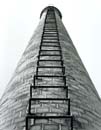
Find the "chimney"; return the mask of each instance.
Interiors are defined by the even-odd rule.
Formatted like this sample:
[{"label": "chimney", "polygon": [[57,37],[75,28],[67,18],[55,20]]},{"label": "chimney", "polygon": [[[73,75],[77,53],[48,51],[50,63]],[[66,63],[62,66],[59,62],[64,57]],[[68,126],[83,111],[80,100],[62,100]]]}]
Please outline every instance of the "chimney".
[{"label": "chimney", "polygon": [[60,11],[56,7],[52,6],[48,6],[41,11],[40,17],[40,21],[38,26],[34,34],[30,40],[28,45],[24,52],[12,77],[6,88],[4,93],[0,101],[0,130],[101,130],[101,100],[80,58],[75,48],[71,39],[64,26],[62,22],[62,15]]}]

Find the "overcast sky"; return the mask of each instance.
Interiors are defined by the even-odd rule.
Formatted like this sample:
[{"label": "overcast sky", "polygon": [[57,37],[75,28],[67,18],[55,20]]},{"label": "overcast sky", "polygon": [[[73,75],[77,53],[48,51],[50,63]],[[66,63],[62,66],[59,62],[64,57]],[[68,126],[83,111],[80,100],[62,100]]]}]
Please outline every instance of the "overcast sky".
[{"label": "overcast sky", "polygon": [[53,5],[57,7],[61,12],[63,16],[62,20],[66,28],[69,33],[74,44],[87,70],[101,98],[101,57],[100,59],[101,53],[101,0],[0,0],[0,97],[1,97],[4,91],[7,84],[11,78],[12,75],[22,54],[26,47],[37,25],[38,25],[40,13],[43,8],[49,5]]}]

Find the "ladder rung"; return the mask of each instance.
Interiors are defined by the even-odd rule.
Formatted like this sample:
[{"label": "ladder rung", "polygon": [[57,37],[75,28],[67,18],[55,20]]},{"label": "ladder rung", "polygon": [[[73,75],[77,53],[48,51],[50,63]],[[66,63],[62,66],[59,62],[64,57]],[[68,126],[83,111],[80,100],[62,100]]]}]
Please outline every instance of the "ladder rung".
[{"label": "ladder rung", "polygon": [[46,28],[52,29],[56,29],[57,31],[57,26],[54,24],[47,24],[44,26],[44,30]]},{"label": "ladder rung", "polygon": [[64,75],[34,75],[34,77],[47,77],[58,78],[56,77],[66,78],[66,76]]},{"label": "ladder rung", "polygon": [[54,13],[54,11],[53,7],[51,7],[48,9],[48,13],[51,13],[49,12]]},{"label": "ladder rung", "polygon": [[51,23],[55,23],[57,22],[53,19],[49,20],[47,18],[45,23],[49,23],[47,22]]},{"label": "ladder rung", "polygon": [[63,60],[39,60],[38,62],[48,61],[51,62],[51,61],[56,62],[63,62]]},{"label": "ladder rung", "polygon": [[61,49],[57,50],[49,50],[43,49],[38,52],[45,51],[61,51]]},{"label": "ladder rung", "polygon": [[44,29],[44,33],[54,33],[58,34],[58,32],[54,30],[53,31],[45,30]]},{"label": "ladder rung", "polygon": [[57,32],[57,29],[55,28],[44,28],[44,30],[43,28],[44,32]]},{"label": "ladder rung", "polygon": [[42,39],[43,42],[59,42],[59,40],[57,39]]},{"label": "ladder rung", "polygon": [[58,41],[44,41],[41,43],[61,43]]},{"label": "ladder rung", "polygon": [[73,118],[73,116],[72,115],[68,115],[58,116],[43,116],[31,115],[27,115],[26,119],[27,118],[31,118],[38,119],[42,119],[55,118]]},{"label": "ladder rung", "polygon": [[50,8],[49,10],[48,8],[47,16],[50,15],[54,15],[55,16],[54,14],[54,10]]},{"label": "ladder rung", "polygon": [[43,32],[48,30],[49,31],[56,31],[57,33],[57,30],[58,32],[57,27],[45,27],[44,25]]},{"label": "ladder rung", "polygon": [[37,68],[61,68],[65,69],[65,67],[61,66],[37,66]]},{"label": "ladder rung", "polygon": [[45,24],[46,26],[50,25],[55,26],[57,26],[55,21],[51,23],[47,22]]},{"label": "ladder rung", "polygon": [[55,17],[53,9],[52,11],[48,11],[47,13],[47,17],[50,16],[54,16]]},{"label": "ladder rung", "polygon": [[53,12],[49,12],[48,14],[47,12],[47,17],[46,17],[47,19],[49,15],[50,16],[54,17],[55,20],[55,16]]},{"label": "ladder rung", "polygon": [[48,15],[51,11],[51,13],[54,13],[54,9],[50,7],[48,10]]},{"label": "ladder rung", "polygon": [[48,28],[48,27],[52,29],[55,28],[57,28],[56,24],[54,23],[49,24],[51,23],[48,24],[47,22],[44,26],[44,28]]},{"label": "ladder rung", "polygon": [[45,45],[43,44],[40,46],[49,47],[62,47],[59,45],[50,45],[52,44],[48,45],[49,44]]},{"label": "ladder rung", "polygon": [[37,57],[44,56],[62,56],[59,54],[42,54]]},{"label": "ladder rung", "polygon": [[48,24],[44,26],[44,30],[45,28],[50,29],[57,29],[56,25],[50,25]]},{"label": "ladder rung", "polygon": [[55,40],[51,39],[51,40],[46,39],[42,39],[41,44],[44,43],[56,44],[60,45],[60,43],[58,39],[53,39]]},{"label": "ladder rung", "polygon": [[53,21],[48,21],[47,23],[47,19],[45,23],[45,24],[49,24],[54,23],[56,24],[55,20]]},{"label": "ladder rung", "polygon": [[59,101],[61,100],[62,101],[66,101],[64,100],[70,101],[70,98],[31,98],[29,99],[30,101],[37,100],[51,100],[55,101],[53,100],[57,101],[55,100]]},{"label": "ladder rung", "polygon": [[58,36],[58,32],[53,32],[55,31],[51,32],[53,31],[46,32],[48,31],[44,31],[43,34],[43,35],[47,35],[51,36],[49,35]]},{"label": "ladder rung", "polygon": [[47,16],[50,15],[55,16],[54,13],[54,11],[52,10],[48,10],[47,15]]},{"label": "ladder rung", "polygon": [[42,40],[49,40],[49,41],[53,40],[57,40],[57,42],[59,38],[57,36],[55,37],[50,36],[52,37],[45,36],[47,37],[45,37],[43,36]]},{"label": "ladder rung", "polygon": [[54,16],[50,16],[45,19],[47,20],[51,20],[49,19],[54,20],[55,20]]},{"label": "ladder rung", "polygon": [[58,32],[56,31],[51,31],[45,30],[43,34],[57,34],[58,36]]},{"label": "ladder rung", "polygon": [[55,31],[53,30],[58,31],[56,27],[54,28],[50,27],[52,28],[44,27],[44,31],[45,30]]},{"label": "ladder rung", "polygon": [[47,19],[49,17],[54,17],[55,18],[54,12],[49,13],[51,12],[49,12],[47,15]]},{"label": "ladder rung", "polygon": [[45,41],[49,40],[47,41],[53,40],[57,40],[57,42],[59,38],[57,37],[43,37],[42,41],[43,40],[47,40]]},{"label": "ladder rung", "polygon": [[45,22],[55,22],[56,24],[56,20],[54,19],[49,19],[51,20],[48,19],[47,18]]},{"label": "ladder rung", "polygon": [[57,30],[48,30],[44,29],[44,32],[52,32],[57,33]]},{"label": "ladder rung", "polygon": [[55,18],[51,16],[49,17],[47,17],[46,20],[51,20],[49,19],[54,20],[55,20]]},{"label": "ladder rung", "polygon": [[[55,21],[50,22],[52,21],[48,22],[45,22],[45,26],[46,24],[56,25],[56,21],[54,20]],[[54,23],[55,24],[53,24],[53,23]]]},{"label": "ladder rung", "polygon": [[50,14],[54,15],[54,10],[52,9],[48,9],[47,15],[51,15]]},{"label": "ladder rung", "polygon": [[48,9],[47,15],[54,15],[54,10],[52,9]]},{"label": "ladder rung", "polygon": [[46,38],[47,37],[55,38],[53,37],[58,38],[57,36],[59,35],[54,35],[50,34],[49,36],[49,34],[47,35],[45,34],[42,36]]},{"label": "ladder rung", "polygon": [[29,86],[32,88],[68,88],[68,86]]},{"label": "ladder rung", "polygon": [[49,26],[54,27],[52,26],[56,27],[55,21],[54,23],[47,23],[49,22],[45,23],[45,26]]},{"label": "ladder rung", "polygon": [[54,17],[52,16],[56,17],[55,16],[53,11],[49,11],[47,14],[47,17],[50,16]]},{"label": "ladder rung", "polygon": [[49,19],[51,20],[48,19],[47,18],[45,22],[55,22],[56,24],[56,20],[54,19]]}]

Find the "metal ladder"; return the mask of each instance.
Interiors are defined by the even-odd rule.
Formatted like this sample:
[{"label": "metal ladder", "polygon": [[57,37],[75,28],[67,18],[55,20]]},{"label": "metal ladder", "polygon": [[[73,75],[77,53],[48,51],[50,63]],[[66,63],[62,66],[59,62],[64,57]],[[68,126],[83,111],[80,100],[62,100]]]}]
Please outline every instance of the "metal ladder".
[{"label": "metal ladder", "polygon": [[[39,49],[38,59],[37,64],[36,71],[36,75],[34,75],[33,80],[33,85],[30,86],[30,97],[28,105],[28,112],[26,118],[26,130],[30,130],[31,126],[33,126],[35,125],[37,120],[46,119],[46,120],[53,119],[65,119],[70,120],[70,126],[69,130],[73,130],[73,116],[71,115],[70,108],[70,98],[68,98],[68,86],[66,86],[66,82],[65,69],[62,55],[62,51],[61,46],[59,41],[59,37],[57,24],[55,16],[55,12],[54,9],[50,8],[49,8],[45,19],[45,23],[43,28],[43,32],[41,42]],[[32,104],[33,102],[38,104],[38,103],[42,102],[47,104],[47,102],[53,103],[57,103],[58,104],[62,102],[66,102],[68,107],[67,112],[64,114],[55,114],[55,112],[50,112],[50,114],[44,114],[44,112],[40,113],[34,112],[31,110],[33,109]],[[52,98],[48,97],[45,98],[41,97],[37,98],[33,97],[33,90],[42,89],[50,89],[48,88],[55,89],[64,89],[66,94],[66,97],[64,98]],[[53,84],[48,85],[43,83],[43,80],[47,78],[52,81],[53,79],[56,80],[58,79],[59,81],[60,79],[63,84],[61,85],[54,85],[54,81]],[[60,125],[59,130],[62,130],[61,126]],[[59,68],[59,72],[54,72],[58,70]],[[52,75],[51,73],[52,71]],[[42,130],[44,130],[43,128]]]}]

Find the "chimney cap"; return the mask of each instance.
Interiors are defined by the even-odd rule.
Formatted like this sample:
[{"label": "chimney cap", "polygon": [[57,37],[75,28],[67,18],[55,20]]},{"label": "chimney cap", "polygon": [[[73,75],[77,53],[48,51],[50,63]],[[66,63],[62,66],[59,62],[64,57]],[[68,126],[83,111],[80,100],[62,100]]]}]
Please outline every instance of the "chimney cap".
[{"label": "chimney cap", "polygon": [[62,19],[62,15],[58,8],[57,8],[53,6],[48,6],[42,10],[40,15],[40,19],[42,15],[44,11],[45,11],[52,8],[53,9],[57,11],[61,19]]}]

